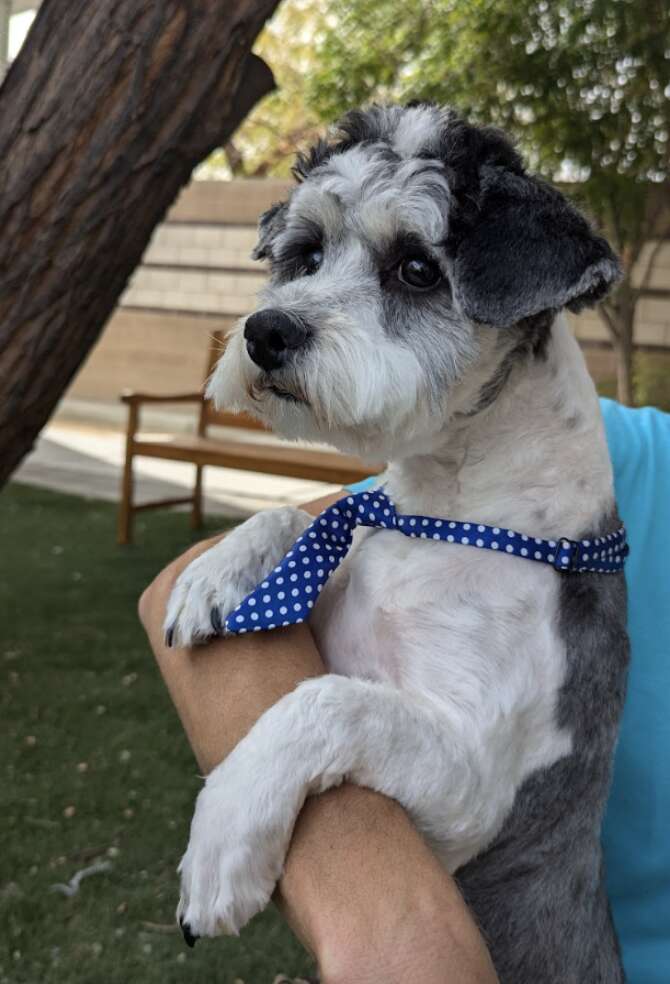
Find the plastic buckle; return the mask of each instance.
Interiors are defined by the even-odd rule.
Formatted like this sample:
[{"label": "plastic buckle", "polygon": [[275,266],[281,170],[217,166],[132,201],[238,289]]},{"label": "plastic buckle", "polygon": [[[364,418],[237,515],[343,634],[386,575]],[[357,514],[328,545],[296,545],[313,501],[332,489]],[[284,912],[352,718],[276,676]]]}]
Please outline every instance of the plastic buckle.
[{"label": "plastic buckle", "polygon": [[557,545],[559,549],[557,549],[553,565],[555,569],[560,572],[571,572],[576,568],[582,546],[579,542],[564,537],[559,540]]}]

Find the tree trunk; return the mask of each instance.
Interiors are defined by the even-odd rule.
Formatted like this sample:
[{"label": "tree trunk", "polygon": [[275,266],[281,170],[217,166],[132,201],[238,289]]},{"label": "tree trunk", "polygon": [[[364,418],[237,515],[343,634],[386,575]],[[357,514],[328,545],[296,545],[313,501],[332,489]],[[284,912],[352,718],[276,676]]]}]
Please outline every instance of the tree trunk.
[{"label": "tree trunk", "polygon": [[633,386],[633,320],[627,325],[619,323],[620,338],[615,342],[614,346],[617,356],[617,398],[620,403],[631,407],[635,405],[635,398]]},{"label": "tree trunk", "polygon": [[157,225],[198,162],[227,140],[257,100],[274,86],[269,68],[248,51],[277,0],[89,0],[44,0],[29,37],[0,89],[0,445],[0,487],[27,452],[105,324]]},{"label": "tree trunk", "polygon": [[599,306],[598,310],[609,330],[612,345],[616,355],[617,365],[617,398],[623,405],[635,406],[633,378],[634,332],[636,309],[639,292],[631,283],[630,270],[624,277],[612,298],[609,298]]}]

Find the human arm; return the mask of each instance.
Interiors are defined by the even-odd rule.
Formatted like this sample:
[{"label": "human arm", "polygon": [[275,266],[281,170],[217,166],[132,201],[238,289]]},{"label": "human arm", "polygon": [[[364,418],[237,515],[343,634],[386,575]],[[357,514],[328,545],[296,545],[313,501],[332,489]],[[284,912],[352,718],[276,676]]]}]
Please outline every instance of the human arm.
[{"label": "human arm", "polygon": [[[324,984],[421,981],[425,984],[492,984],[496,980],[486,948],[455,886],[396,803],[366,789],[345,785],[306,802],[297,823],[276,898],[293,928],[318,959]],[[163,642],[162,625],[166,602],[178,573],[199,553],[212,543],[199,544],[159,575],[141,599],[140,613],[165,680],[200,765],[207,773],[227,755],[264,711],[306,678],[325,671],[306,625],[234,639],[216,640],[196,650],[170,651]],[[319,502],[312,511],[318,511],[327,503]]]}]

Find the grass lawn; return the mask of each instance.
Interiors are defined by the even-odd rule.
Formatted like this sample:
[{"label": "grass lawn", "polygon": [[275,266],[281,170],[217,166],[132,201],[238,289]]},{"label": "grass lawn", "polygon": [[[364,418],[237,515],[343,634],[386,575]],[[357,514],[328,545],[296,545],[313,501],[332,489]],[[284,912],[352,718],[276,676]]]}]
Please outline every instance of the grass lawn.
[{"label": "grass lawn", "polygon": [[[186,515],[163,512],[144,514],[138,522],[136,547],[116,547],[114,506],[14,484],[0,496],[0,629],[2,780],[0,799],[3,833],[0,866],[0,984],[173,984],[269,984],[280,970],[293,975],[310,970],[310,960],[273,910],[256,918],[239,939],[204,941],[188,951],[173,926],[178,887],[175,869],[186,843],[193,801],[200,784],[195,765],[136,618],[136,599],[157,570],[191,542]],[[52,888],[100,858],[111,863],[110,871],[82,880],[79,892],[70,898]]]}]

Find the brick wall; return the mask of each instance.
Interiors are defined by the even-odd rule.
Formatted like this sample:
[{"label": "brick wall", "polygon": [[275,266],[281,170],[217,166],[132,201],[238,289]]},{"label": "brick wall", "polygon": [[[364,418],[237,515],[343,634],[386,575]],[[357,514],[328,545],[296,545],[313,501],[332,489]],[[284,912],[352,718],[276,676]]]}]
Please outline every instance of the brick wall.
[{"label": "brick wall", "polygon": [[[69,390],[68,397],[88,401],[115,402],[121,390],[128,387],[158,393],[177,392],[196,388],[201,385],[211,331],[230,326],[253,306],[254,296],[264,280],[262,266],[249,258],[255,241],[257,215],[286,194],[287,183],[273,180],[222,182],[191,182],[155,232],[143,259],[97,345]],[[640,302],[636,341],[642,345],[670,347],[670,244],[666,244],[658,257],[648,296]],[[593,310],[571,319],[577,336],[584,345],[594,376],[612,375],[614,363],[612,353],[602,346],[608,342],[605,326]],[[649,243],[642,262],[652,247]]]}]

